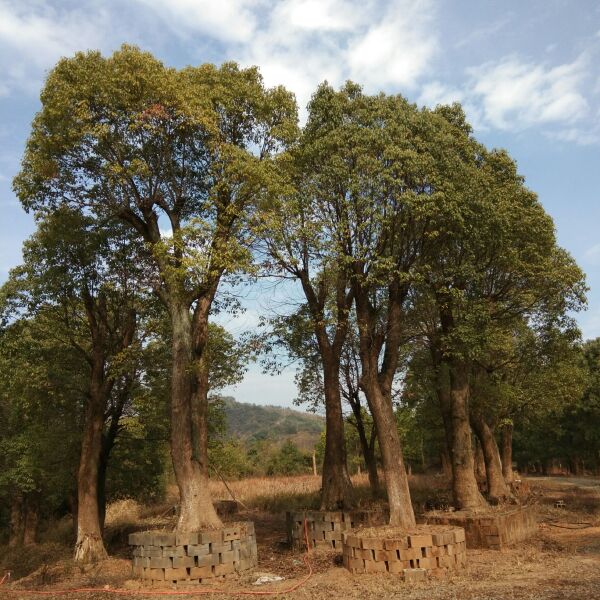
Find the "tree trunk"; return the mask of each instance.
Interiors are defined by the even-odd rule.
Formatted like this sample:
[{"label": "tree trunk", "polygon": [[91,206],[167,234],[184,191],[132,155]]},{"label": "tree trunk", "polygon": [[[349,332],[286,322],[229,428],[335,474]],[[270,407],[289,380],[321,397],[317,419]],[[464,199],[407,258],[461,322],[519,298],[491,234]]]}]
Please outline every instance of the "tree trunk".
[{"label": "tree trunk", "polygon": [[453,495],[455,504],[458,509],[476,509],[486,505],[486,501],[479,491],[474,471],[474,462],[468,404],[469,389],[468,372],[465,366],[461,364],[450,364],[450,388],[452,428]]},{"label": "tree trunk", "polygon": [[[176,480],[180,494],[180,511],[177,527],[177,531],[197,531],[203,528],[221,527],[222,523],[216,513],[209,492],[207,442],[208,437],[207,416],[208,403],[207,398],[208,386],[204,384],[204,374],[196,372],[202,368],[195,356],[192,334],[203,335],[205,331],[192,331],[192,322],[189,309],[185,304],[174,304],[170,309],[172,327],[171,435],[171,455]],[[196,342],[197,349],[200,344]]]},{"label": "tree trunk", "polygon": [[452,467],[448,451],[447,449],[443,448],[440,453],[440,457],[442,472],[443,475],[449,479],[452,477]]},{"label": "tree trunk", "polygon": [[12,496],[11,500],[10,523],[9,543],[9,547],[14,547],[22,544],[23,540],[23,495],[19,492],[15,492]]},{"label": "tree trunk", "polygon": [[333,351],[322,353],[326,418],[325,443],[325,451],[322,476],[321,510],[340,510],[353,508],[352,491],[352,486],[347,469],[347,461],[339,379],[340,361]]},{"label": "tree trunk", "polygon": [[375,498],[379,494],[380,486],[375,447],[377,439],[375,426],[373,424],[373,428],[369,442],[363,450],[365,462],[368,472],[369,482],[372,494]]},{"label": "tree trunk", "polygon": [[488,498],[494,503],[514,498],[503,476],[499,450],[493,432],[485,420],[482,414],[477,411],[473,411],[471,417],[472,426],[480,443],[482,449],[485,462],[485,468],[488,494]]},{"label": "tree trunk", "polygon": [[485,483],[487,488],[487,480],[486,467],[485,460],[481,444],[476,436],[474,447],[475,476],[477,481],[480,486]]},{"label": "tree trunk", "polygon": [[75,560],[84,563],[92,562],[108,557],[102,539],[98,501],[98,473],[102,441],[102,434],[104,423],[105,398],[104,385],[104,358],[100,351],[96,350],[93,355],[90,394],[87,404],[78,474],[78,512],[77,535],[75,550]]},{"label": "tree trunk", "polygon": [[98,471],[98,482],[97,486],[98,494],[98,508],[101,531],[103,531],[105,522],[106,512],[106,479],[109,455],[110,455],[110,448],[107,447],[107,441],[104,437],[100,457]]},{"label": "tree trunk", "polygon": [[390,525],[403,527],[408,529],[415,526],[416,522],[411,501],[407,475],[403,459],[403,455],[391,398],[385,398],[381,392],[377,381],[364,381],[364,390],[375,424],[381,453],[390,513]]},{"label": "tree trunk", "polygon": [[376,433],[375,427],[373,425],[370,438],[367,439],[360,400],[358,398],[358,391],[355,398],[348,398],[351,407],[354,415],[362,453],[365,461],[365,465],[367,469],[371,491],[373,496],[378,496],[380,486],[375,453]]},{"label": "tree trunk", "polygon": [[40,498],[38,492],[34,492],[27,495],[25,503],[25,512],[23,532],[23,545],[35,545],[37,542],[37,535],[39,519]]},{"label": "tree trunk", "polygon": [[501,441],[502,455],[501,459],[503,476],[505,481],[510,484],[514,481],[514,475],[512,465],[512,447],[513,427],[513,423],[505,423],[501,430]]}]

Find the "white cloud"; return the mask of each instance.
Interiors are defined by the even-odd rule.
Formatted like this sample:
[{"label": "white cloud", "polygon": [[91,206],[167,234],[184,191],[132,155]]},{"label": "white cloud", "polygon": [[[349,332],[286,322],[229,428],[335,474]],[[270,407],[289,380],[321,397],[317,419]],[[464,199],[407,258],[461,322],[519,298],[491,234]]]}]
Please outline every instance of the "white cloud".
[{"label": "white cloud", "polygon": [[420,95],[417,101],[420,104],[433,108],[438,105],[442,104],[444,105],[451,104],[455,102],[463,102],[465,99],[465,91],[463,90],[446,85],[438,81],[432,81],[422,86]]},{"label": "white cloud", "polygon": [[495,128],[509,130],[517,130],[536,125],[553,123],[572,124],[588,115],[589,106],[581,88],[587,76],[587,60],[585,55],[581,55],[575,62],[549,67],[544,65],[524,62],[515,56],[508,57],[494,63],[488,63],[469,70],[471,78],[467,95],[476,99],[481,105],[485,121]]},{"label": "white cloud", "polygon": [[75,51],[100,46],[103,38],[103,31],[110,30],[108,26],[108,13],[102,8],[87,5],[85,11],[81,9],[57,10],[49,5],[27,0],[16,1],[0,0],[0,95],[7,95],[14,89],[25,89],[30,92],[37,92],[44,70],[52,66],[60,57],[74,53]]},{"label": "white cloud", "polygon": [[191,32],[203,33],[215,39],[231,43],[227,53],[244,65],[258,64],[268,85],[283,84],[296,93],[301,107],[305,105],[318,83],[326,79],[334,85],[339,85],[349,78],[358,80],[370,90],[379,90],[385,87],[412,87],[425,72],[436,51],[437,39],[433,23],[435,8],[433,0],[285,0],[270,3],[266,0],[224,0],[218,3],[207,0],[137,0],[164,17],[175,34],[191,39]]},{"label": "white cloud", "polygon": [[258,11],[261,7],[261,0],[136,0],[140,3],[159,14],[168,24],[176,35],[188,35],[192,32],[200,32],[212,38],[228,42],[250,42],[257,26],[258,18]]},{"label": "white cloud", "polygon": [[364,34],[353,39],[349,46],[348,61],[352,77],[367,84],[370,88],[379,88],[390,85],[396,87],[403,86],[412,87],[425,71],[437,49],[437,39],[430,29],[435,11],[433,3],[428,0],[398,0],[392,2],[378,21],[370,25]]}]

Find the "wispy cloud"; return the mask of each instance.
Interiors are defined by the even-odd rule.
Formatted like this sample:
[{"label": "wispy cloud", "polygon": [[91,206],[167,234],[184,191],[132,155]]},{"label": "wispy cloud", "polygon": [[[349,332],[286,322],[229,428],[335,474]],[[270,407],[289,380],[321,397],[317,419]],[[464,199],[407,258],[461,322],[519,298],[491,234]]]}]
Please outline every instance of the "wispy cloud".
[{"label": "wispy cloud", "polygon": [[87,4],[78,8],[71,7],[61,10],[50,5],[29,0],[12,1],[8,0],[0,0],[0,95],[7,95],[16,89],[35,93],[39,90],[40,80],[46,71],[62,56],[71,54],[78,50],[100,47],[105,36],[103,32],[111,30],[108,20],[108,12],[96,4]]},{"label": "wispy cloud", "polygon": [[502,18],[485,26],[477,28],[457,42],[454,47],[458,49],[467,46],[477,43],[477,44],[490,40],[488,39],[503,30],[514,18],[514,13],[508,13]]},{"label": "wispy cloud", "polygon": [[[267,85],[283,84],[296,93],[301,106],[305,105],[318,82],[326,80],[337,86],[349,78],[359,81],[373,92],[386,88],[413,88],[426,73],[437,50],[437,36],[435,26],[436,6],[433,0],[286,0],[270,3],[265,0],[227,0],[217,3],[201,0],[137,0],[166,17],[173,34],[189,37],[192,30],[230,43],[229,54],[244,65],[259,64]],[[214,7],[206,11],[199,9],[206,4]],[[188,8],[193,3],[195,10]]]},{"label": "wispy cloud", "polygon": [[520,129],[540,124],[555,123],[573,123],[588,115],[590,106],[582,91],[582,87],[588,76],[588,57],[584,54],[573,62],[551,67],[540,64],[525,62],[516,56],[507,57],[497,62],[488,63],[468,70],[471,77],[469,94],[477,98],[481,104],[485,120],[496,128],[509,130]]},{"label": "wispy cloud", "polygon": [[594,113],[592,99],[596,93],[588,84],[592,78],[591,55],[585,51],[574,61],[557,65],[531,62],[514,55],[466,69],[466,77],[462,85],[451,85],[435,80],[422,85],[419,102],[428,106],[461,102],[470,120],[477,129],[494,129],[517,132],[539,126],[547,136],[556,140],[583,145],[600,143],[600,114]]},{"label": "wispy cloud", "polygon": [[600,243],[599,243],[592,246],[585,251],[583,257],[584,261],[589,264],[595,266],[600,266]]}]

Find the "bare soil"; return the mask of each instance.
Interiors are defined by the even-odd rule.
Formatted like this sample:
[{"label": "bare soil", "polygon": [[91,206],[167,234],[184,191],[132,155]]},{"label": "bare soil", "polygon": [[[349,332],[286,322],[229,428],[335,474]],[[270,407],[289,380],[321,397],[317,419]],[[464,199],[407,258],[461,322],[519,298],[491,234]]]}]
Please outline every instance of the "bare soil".
[{"label": "bare soil", "polygon": [[[600,488],[597,480],[532,479],[525,482],[529,501],[538,505],[540,520],[537,536],[527,542],[502,551],[482,550],[468,550],[468,568],[446,580],[407,584],[392,575],[352,575],[341,566],[341,557],[334,551],[310,552],[313,575],[297,589],[287,595],[295,599],[368,598],[401,598],[405,600],[490,600],[511,599],[559,600],[600,598]],[[0,588],[0,598],[27,599],[36,597],[15,588],[42,590],[52,600],[73,598],[104,600],[117,597],[129,599],[158,597],[144,593],[136,582],[130,581],[130,560],[123,558],[112,558],[82,570],[66,560],[49,565],[16,582],[9,588]],[[258,568],[237,578],[218,581],[210,585],[211,598],[241,597],[243,589],[254,592],[272,590],[282,594],[306,578],[307,568],[302,555],[290,549],[285,541],[285,514],[254,510],[232,515],[232,520],[254,520],[257,536],[259,563]],[[273,574],[285,577],[284,581],[258,587],[251,584],[262,574]],[[132,590],[119,596],[100,590],[105,586]],[[101,588],[97,591],[67,593],[66,589],[88,587]],[[197,591],[190,591],[190,598],[209,592],[209,588],[200,585]],[[567,508],[554,509],[554,501],[564,499]],[[187,597],[168,593],[160,598]]]}]

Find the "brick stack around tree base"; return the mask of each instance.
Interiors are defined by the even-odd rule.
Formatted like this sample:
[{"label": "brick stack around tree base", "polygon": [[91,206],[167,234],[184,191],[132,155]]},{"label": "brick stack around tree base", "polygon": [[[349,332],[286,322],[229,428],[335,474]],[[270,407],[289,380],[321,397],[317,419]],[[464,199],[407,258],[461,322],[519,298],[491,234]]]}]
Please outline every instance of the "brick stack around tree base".
[{"label": "brick stack around tree base", "polygon": [[474,513],[467,511],[459,511],[451,513],[433,512],[423,514],[426,523],[435,524],[442,524],[461,527],[465,529],[468,548],[483,548],[499,550],[505,547],[522,541],[534,535],[537,531],[537,512],[535,506],[524,506],[480,513]]},{"label": "brick stack around tree base", "polygon": [[326,511],[306,511],[286,512],[287,536],[291,546],[301,551],[306,547],[305,534],[305,519],[309,546],[313,548],[329,548],[341,550],[342,546],[342,534],[356,527],[366,527],[386,524],[389,514],[383,510]]},{"label": "brick stack around tree base", "polygon": [[229,575],[250,569],[257,565],[257,548],[253,522],[243,522],[215,530],[209,530],[192,533],[141,532],[130,534],[128,543],[133,546],[133,575],[151,584],[162,586],[169,584],[185,585],[202,583],[206,580]]},{"label": "brick stack around tree base", "polygon": [[380,536],[368,531],[362,531],[343,533],[343,565],[354,574],[385,572],[402,576],[408,581],[414,581],[430,577],[444,577],[451,571],[463,568],[466,564],[465,531],[461,528],[438,527],[429,529],[430,533],[403,534],[400,530],[397,535],[392,532]]}]

